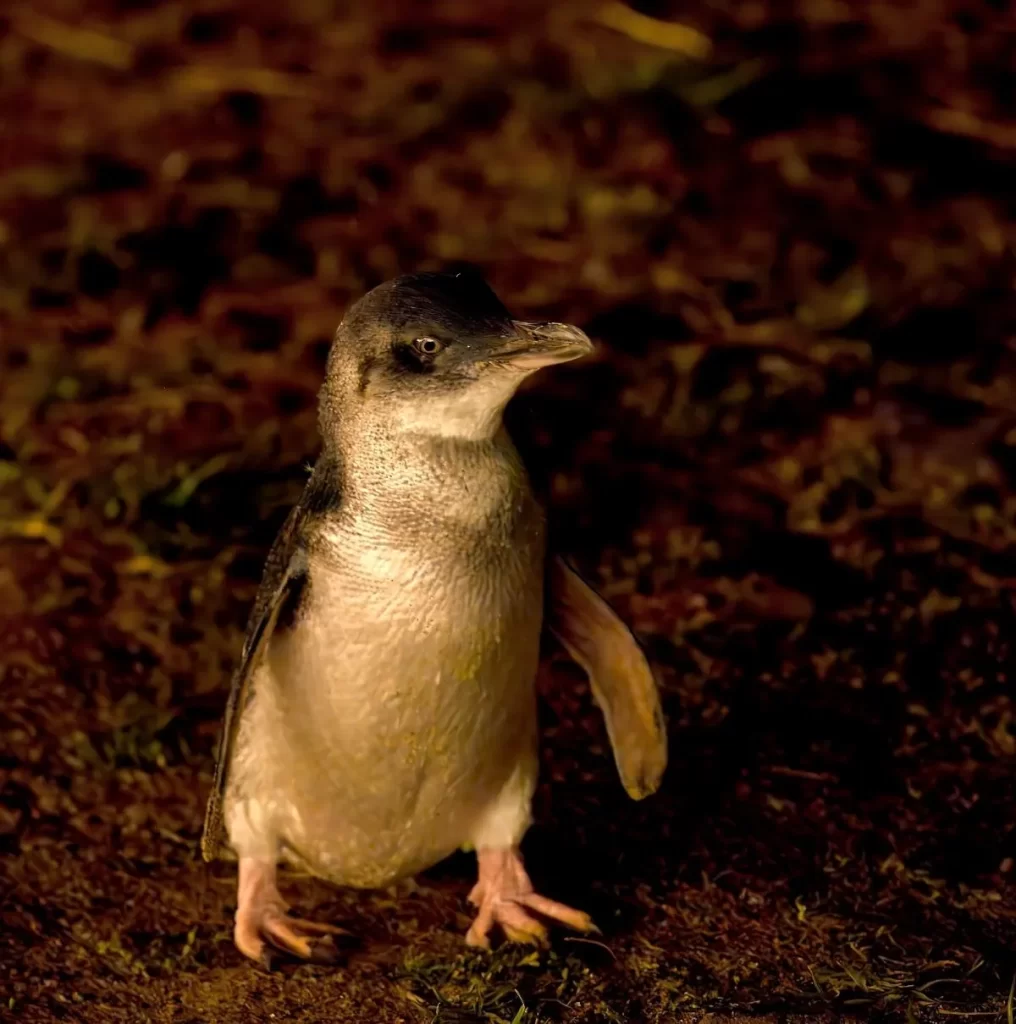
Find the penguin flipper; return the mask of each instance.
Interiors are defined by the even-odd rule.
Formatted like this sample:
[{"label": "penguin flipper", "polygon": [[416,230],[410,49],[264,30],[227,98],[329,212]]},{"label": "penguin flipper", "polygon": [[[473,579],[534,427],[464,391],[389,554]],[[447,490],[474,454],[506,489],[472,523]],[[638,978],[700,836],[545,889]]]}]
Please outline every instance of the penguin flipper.
[{"label": "penguin flipper", "polygon": [[217,755],[213,786],[208,800],[201,845],[203,859],[210,861],[218,855],[224,833],[223,810],[228,776],[243,713],[252,698],[254,677],[277,629],[290,624],[295,618],[309,582],[308,545],[312,528],[323,513],[335,510],[339,506],[338,471],[332,460],[321,460],[315,468],[299,504],[292,509],[269,551],[263,576],[248,623],[240,662],[232,678]]},{"label": "penguin flipper", "polygon": [[563,645],[569,654],[587,673],[594,698],[603,713],[622,784],[632,799],[640,800],[658,790],[667,762],[667,735],[656,681],[645,654],[633,634],[607,603],[560,556],[554,556],[548,568],[547,626]]}]

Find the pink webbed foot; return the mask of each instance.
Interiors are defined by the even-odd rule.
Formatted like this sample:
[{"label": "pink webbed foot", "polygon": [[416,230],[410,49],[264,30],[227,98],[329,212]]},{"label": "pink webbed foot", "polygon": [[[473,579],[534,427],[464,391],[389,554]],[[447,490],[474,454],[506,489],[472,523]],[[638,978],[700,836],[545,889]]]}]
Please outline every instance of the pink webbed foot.
[{"label": "pink webbed foot", "polygon": [[334,937],[349,934],[335,926],[293,917],[288,914],[288,905],[282,898],[276,886],[276,869],[274,863],[242,857],[239,866],[238,902],[234,928],[234,942],[243,955],[270,967],[273,951],[319,963],[333,963],[339,957]]},{"label": "pink webbed foot", "polygon": [[594,932],[598,930],[589,915],[536,893],[524,868],[521,856],[516,849],[485,849],[478,851],[479,879],[468,898],[479,910],[466,938],[467,944],[474,947],[490,949],[490,932],[498,925],[510,941],[543,945],[547,942],[547,929],[541,918],[558,922],[579,932]]}]

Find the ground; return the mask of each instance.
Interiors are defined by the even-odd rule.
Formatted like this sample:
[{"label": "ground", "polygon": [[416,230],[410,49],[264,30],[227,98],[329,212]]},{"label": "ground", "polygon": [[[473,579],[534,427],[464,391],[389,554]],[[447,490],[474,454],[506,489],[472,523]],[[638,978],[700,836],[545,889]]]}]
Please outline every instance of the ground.
[{"label": "ground", "polygon": [[[6,6],[0,18],[0,605],[0,1015],[27,1022],[602,1022],[1010,1019],[1016,962],[1016,728],[1012,686],[1016,567],[1016,327],[1012,12],[1007,4],[952,0],[645,4],[433,3],[400,14],[392,4],[50,0]],[[550,643],[541,676],[544,768],[528,862],[547,893],[591,911],[604,932],[595,942],[558,934],[550,951],[464,949],[471,858],[455,859],[395,893],[355,894],[289,875],[284,883],[300,909],[346,924],[360,939],[346,966],[260,970],[232,948],[233,867],[200,861],[198,840],[219,718],[265,552],[316,451],[314,399],[331,333],[349,300],[396,272],[466,260],[481,267],[514,312],[578,322],[597,340],[598,356],[537,379],[512,410],[512,427],[550,509],[557,546],[571,555],[643,638],[661,680],[673,758],[662,792],[638,805],[624,797],[582,675]]]}]

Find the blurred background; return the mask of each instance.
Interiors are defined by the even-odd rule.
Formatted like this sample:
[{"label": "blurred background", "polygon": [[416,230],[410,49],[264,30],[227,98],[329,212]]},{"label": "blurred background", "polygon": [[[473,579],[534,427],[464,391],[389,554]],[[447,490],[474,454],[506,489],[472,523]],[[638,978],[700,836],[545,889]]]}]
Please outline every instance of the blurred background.
[{"label": "blurred background", "polygon": [[[104,0],[11,0],[0,15],[0,1014],[27,1021],[583,1022],[773,1020],[1011,1018],[1016,956],[1013,655],[1016,512],[1015,18],[1003,0],[643,0],[638,5],[573,3]],[[516,315],[578,322],[599,344],[595,359],[536,378],[512,410],[511,427],[549,504],[556,538],[642,636],[661,675],[673,760],[663,793],[639,806],[624,798],[581,674],[550,647],[542,675],[545,770],[528,857],[548,893],[593,911],[604,945],[561,938],[548,953],[508,949],[487,960],[461,948],[472,864],[453,860],[398,894],[348,894],[292,876],[286,886],[301,907],[346,923],[364,942],[345,970],[295,967],[268,976],[232,949],[233,869],[201,864],[197,844],[220,714],[266,550],[316,454],[315,398],[332,332],[349,302],[395,273],[475,263]]]}]

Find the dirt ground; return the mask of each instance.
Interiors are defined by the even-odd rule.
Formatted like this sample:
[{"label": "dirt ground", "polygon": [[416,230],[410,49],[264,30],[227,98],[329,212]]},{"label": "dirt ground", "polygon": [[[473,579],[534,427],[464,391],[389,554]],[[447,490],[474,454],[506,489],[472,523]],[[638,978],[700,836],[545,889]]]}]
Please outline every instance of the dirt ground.
[{"label": "dirt ground", "polygon": [[[0,24],[0,1018],[29,1022],[464,1022],[919,1021],[1012,1021],[1016,952],[1016,726],[1012,684],[1016,581],[1015,19],[1008,3],[969,0],[643,3],[639,14],[618,5],[447,2],[434,4],[117,0],[28,0],[3,5]],[[603,940],[557,937],[549,952],[505,948],[490,957],[463,949],[472,861],[463,855],[396,892],[355,894],[292,876],[285,883],[300,908],[347,925],[360,939],[346,966],[258,969],[232,948],[233,869],[202,864],[197,845],[220,713],[268,542],[299,491],[316,444],[314,403],[330,335],[350,299],[397,272],[467,261],[480,266],[515,313],[580,322],[598,342],[598,357],[536,380],[512,409],[512,428],[549,503],[555,536],[645,640],[663,685],[673,760],[662,792],[639,805],[624,797],[582,675],[549,644],[541,676],[544,771],[527,857],[545,891],[593,912]]]}]

